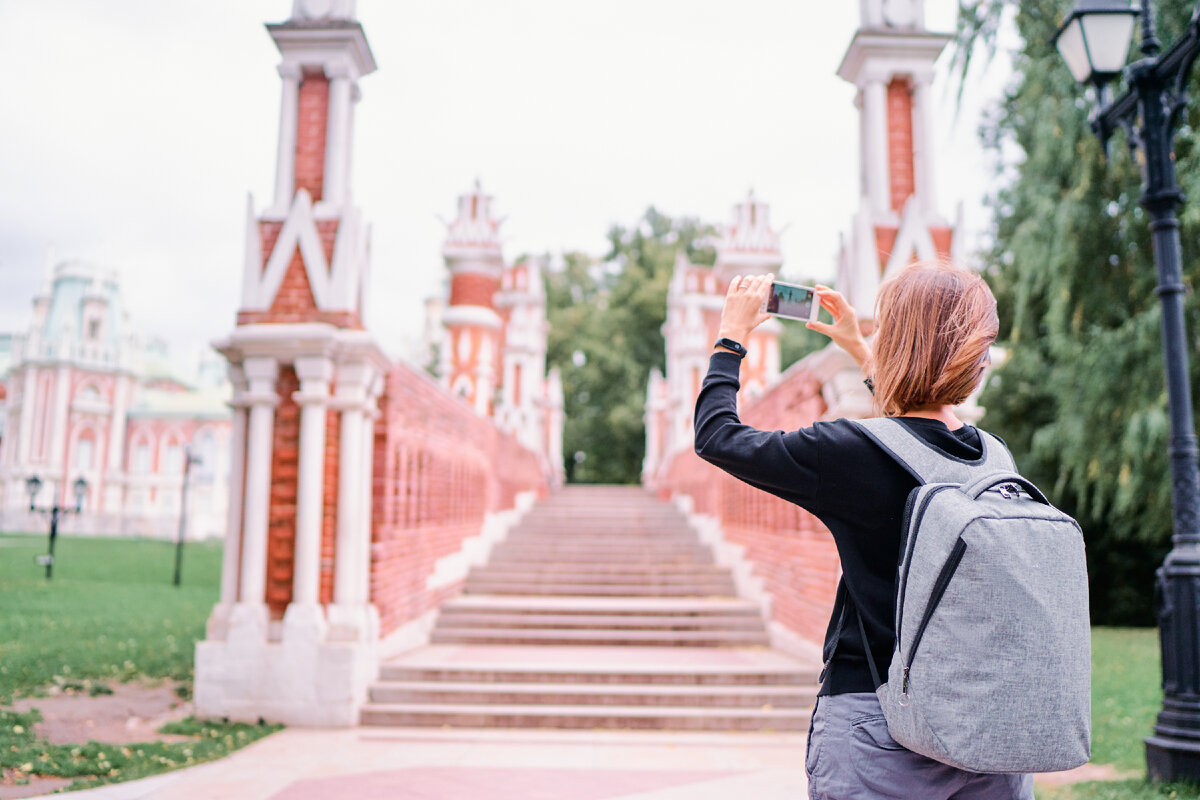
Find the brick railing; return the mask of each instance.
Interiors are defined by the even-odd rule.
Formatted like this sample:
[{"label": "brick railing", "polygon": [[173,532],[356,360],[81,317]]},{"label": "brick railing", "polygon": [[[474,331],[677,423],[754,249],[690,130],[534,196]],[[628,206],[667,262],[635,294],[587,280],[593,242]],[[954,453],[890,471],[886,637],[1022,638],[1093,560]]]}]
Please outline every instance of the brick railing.
[{"label": "brick railing", "polygon": [[[832,606],[839,572],[839,558],[830,533],[818,519],[796,506],[742,483],[702,460],[689,448],[670,458],[654,479],[654,486],[662,498],[689,498],[693,513],[707,516],[719,524],[724,541],[743,548],[742,554],[770,598],[770,619],[791,633],[813,643],[822,643]],[[788,372],[780,383],[742,410],[743,421],[762,430],[794,430],[826,417],[828,410],[822,391],[822,381],[802,364]]]},{"label": "brick railing", "polygon": [[538,456],[455,397],[450,396],[421,371],[403,363],[392,369],[380,404],[381,414],[376,423],[372,531],[371,597],[380,615],[381,632],[385,635],[429,611],[461,590],[462,579],[443,585],[428,585],[439,560],[459,552],[467,539],[480,535],[488,515],[513,508],[521,492],[544,493],[549,485]]}]

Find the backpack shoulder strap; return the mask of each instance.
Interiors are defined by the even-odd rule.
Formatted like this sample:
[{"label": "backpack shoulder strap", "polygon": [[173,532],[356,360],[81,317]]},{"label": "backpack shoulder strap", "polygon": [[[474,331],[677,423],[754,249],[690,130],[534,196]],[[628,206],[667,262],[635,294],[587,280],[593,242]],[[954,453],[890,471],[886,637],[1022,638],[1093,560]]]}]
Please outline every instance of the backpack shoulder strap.
[{"label": "backpack shoulder strap", "polygon": [[913,433],[900,422],[889,417],[853,421],[862,431],[921,483],[964,483],[987,473],[1016,471],[1012,457],[1000,440],[979,428],[983,455],[979,459],[972,461],[956,458],[934,447]]}]

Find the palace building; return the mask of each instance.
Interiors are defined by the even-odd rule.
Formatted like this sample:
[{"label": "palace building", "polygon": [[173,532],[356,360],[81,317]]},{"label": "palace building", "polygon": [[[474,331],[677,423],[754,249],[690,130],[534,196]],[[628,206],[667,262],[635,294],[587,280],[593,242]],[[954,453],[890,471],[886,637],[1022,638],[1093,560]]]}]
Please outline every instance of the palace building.
[{"label": "palace building", "polygon": [[222,537],[228,490],[229,391],[219,362],[212,359],[187,376],[169,358],[164,344],[134,332],[124,309],[118,273],[79,260],[50,264],[45,284],[33,301],[32,321],[25,332],[0,338],[0,529],[41,531],[46,523],[30,514],[26,480],[36,476],[42,482],[36,505],[74,505],[73,483],[81,477],[87,484],[83,513],[64,522],[64,529],[85,533],[173,537],[178,533],[185,456],[191,454],[187,535],[192,538]]}]

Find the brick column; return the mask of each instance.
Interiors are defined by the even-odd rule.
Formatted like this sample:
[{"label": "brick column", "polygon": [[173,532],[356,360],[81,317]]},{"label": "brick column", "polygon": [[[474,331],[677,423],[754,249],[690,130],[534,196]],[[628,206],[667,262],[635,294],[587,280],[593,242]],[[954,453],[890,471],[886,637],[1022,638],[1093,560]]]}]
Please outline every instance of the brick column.
[{"label": "brick column", "polygon": [[319,602],[320,552],[324,489],[324,467],[326,436],[326,410],[329,399],[329,387],[334,365],[328,357],[299,357],[294,362],[301,389],[292,396],[301,409],[300,422],[292,600],[285,611],[283,640],[322,641],[326,628],[324,614]]},{"label": "brick column", "polygon": [[243,400],[249,405],[244,488],[240,588],[240,598],[231,611],[228,638],[266,642],[268,612],[265,601],[266,560],[274,415],[278,397],[274,391],[278,365],[273,357],[252,357],[244,360],[243,366],[249,389]]},{"label": "brick column", "polygon": [[232,417],[230,444],[229,492],[223,555],[220,599],[208,621],[207,639],[225,639],[229,617],[233,606],[238,602],[239,572],[242,544],[243,518],[243,500],[245,473],[247,423],[247,387],[245,374],[241,366],[229,365],[229,376],[234,392],[231,403]]}]

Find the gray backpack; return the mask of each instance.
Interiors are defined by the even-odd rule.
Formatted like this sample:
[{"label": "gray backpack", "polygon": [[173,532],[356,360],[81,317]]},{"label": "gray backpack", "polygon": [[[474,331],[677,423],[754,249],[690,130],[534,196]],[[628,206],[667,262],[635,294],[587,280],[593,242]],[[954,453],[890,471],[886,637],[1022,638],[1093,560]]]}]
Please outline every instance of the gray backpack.
[{"label": "gray backpack", "polygon": [[1082,531],[1074,519],[1054,508],[1034,485],[1016,473],[1011,456],[1000,441],[980,429],[984,456],[973,462],[953,458],[927,444],[894,419],[858,420],[860,428],[921,483],[908,497],[903,526],[905,535],[898,567],[894,651],[886,681],[881,681],[859,617],[859,627],[890,734],[903,747],[952,766],[979,773],[1021,773],[1066,770],[1084,764],[1090,757],[1090,631],[1087,576]]}]

